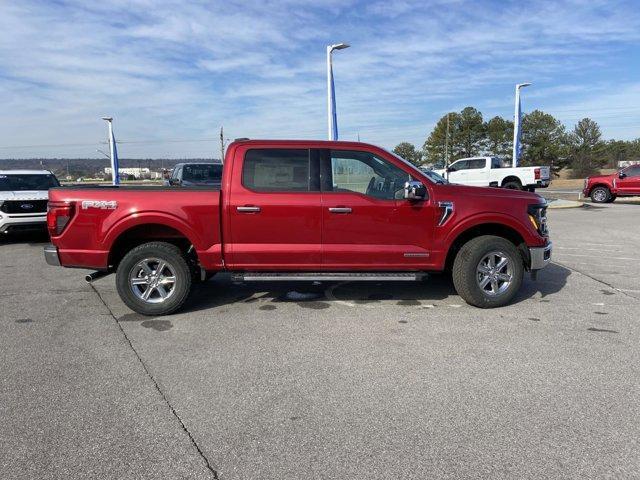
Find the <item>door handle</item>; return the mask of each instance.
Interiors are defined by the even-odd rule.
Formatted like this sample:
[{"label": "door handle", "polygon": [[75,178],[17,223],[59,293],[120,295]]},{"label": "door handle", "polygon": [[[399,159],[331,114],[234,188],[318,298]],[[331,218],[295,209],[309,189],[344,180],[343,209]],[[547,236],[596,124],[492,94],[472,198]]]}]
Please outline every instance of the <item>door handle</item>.
[{"label": "door handle", "polygon": [[330,207],[329,210],[329,212],[333,213],[342,214],[348,214],[352,212],[352,209],[348,207]]},{"label": "door handle", "polygon": [[261,211],[261,208],[257,206],[238,206],[236,208],[239,213],[257,213]]}]

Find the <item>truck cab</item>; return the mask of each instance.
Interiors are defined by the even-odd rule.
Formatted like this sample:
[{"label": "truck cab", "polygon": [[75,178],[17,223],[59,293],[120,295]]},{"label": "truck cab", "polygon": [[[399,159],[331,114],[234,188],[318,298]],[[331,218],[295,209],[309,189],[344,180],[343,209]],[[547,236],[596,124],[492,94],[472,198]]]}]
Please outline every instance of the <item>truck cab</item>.
[{"label": "truck cab", "polygon": [[222,162],[198,162],[196,163],[179,163],[175,165],[169,177],[164,183],[168,186],[220,186],[222,175]]}]

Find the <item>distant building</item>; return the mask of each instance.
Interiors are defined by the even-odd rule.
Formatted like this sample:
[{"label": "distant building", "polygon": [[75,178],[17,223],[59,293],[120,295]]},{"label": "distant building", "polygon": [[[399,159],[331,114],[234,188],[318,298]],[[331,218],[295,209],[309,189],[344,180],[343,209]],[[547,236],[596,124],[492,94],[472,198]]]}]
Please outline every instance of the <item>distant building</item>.
[{"label": "distant building", "polygon": [[[155,176],[156,172],[151,172],[149,168],[129,167],[131,168],[118,168],[120,178],[132,176],[136,179],[151,178],[160,178]],[[104,168],[104,173],[108,176],[112,176],[112,171],[111,167]]]},{"label": "distant building", "polygon": [[618,167],[621,168],[622,168],[639,163],[640,163],[639,161],[635,160],[630,160],[626,161],[619,161],[618,163]]}]

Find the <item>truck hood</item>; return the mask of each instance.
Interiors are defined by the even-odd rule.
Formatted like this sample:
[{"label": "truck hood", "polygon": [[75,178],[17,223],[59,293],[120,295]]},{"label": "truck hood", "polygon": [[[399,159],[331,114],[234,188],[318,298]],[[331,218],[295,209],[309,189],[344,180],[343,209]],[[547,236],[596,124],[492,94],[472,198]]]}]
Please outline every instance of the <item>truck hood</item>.
[{"label": "truck hood", "polygon": [[449,193],[459,195],[483,197],[502,198],[508,201],[518,199],[541,203],[545,202],[544,198],[535,193],[525,191],[491,187],[479,187],[454,184],[447,184],[442,186]]},{"label": "truck hood", "polygon": [[617,175],[617,173],[613,173],[615,174],[597,175],[588,176],[586,181],[593,182],[591,181],[601,180],[605,180],[610,179]]},{"label": "truck hood", "polygon": [[33,191],[0,191],[0,202],[10,200],[48,200],[48,190],[35,190]]}]

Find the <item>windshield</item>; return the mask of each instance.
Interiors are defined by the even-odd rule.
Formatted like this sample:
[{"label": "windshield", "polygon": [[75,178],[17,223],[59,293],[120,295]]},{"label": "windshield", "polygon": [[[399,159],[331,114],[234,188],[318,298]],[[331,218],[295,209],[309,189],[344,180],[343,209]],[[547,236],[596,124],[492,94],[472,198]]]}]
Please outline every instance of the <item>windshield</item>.
[{"label": "windshield", "polygon": [[202,183],[213,183],[218,184],[221,182],[222,170],[222,165],[212,164],[202,164],[186,165],[183,168],[182,177],[182,181]]},{"label": "windshield", "polygon": [[431,170],[425,170],[424,173],[431,179],[437,183],[440,183],[444,184],[449,182],[444,178],[444,177],[437,173]]},{"label": "windshield", "polygon": [[0,174],[0,191],[18,191],[41,190],[47,190],[50,188],[60,186],[54,175],[50,174],[13,174],[15,175]]}]

